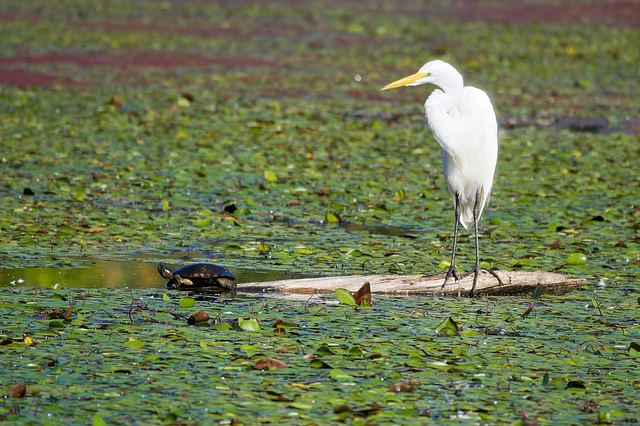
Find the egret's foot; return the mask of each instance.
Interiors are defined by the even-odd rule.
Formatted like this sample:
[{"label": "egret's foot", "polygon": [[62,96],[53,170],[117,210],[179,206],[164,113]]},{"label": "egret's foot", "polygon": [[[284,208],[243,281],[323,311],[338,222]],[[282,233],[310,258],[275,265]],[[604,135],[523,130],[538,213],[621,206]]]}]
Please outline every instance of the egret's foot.
[{"label": "egret's foot", "polygon": [[477,277],[479,273],[480,270],[488,272],[490,274],[496,278],[499,283],[500,286],[504,285],[504,284],[499,275],[493,271],[485,268],[478,267],[474,267],[473,269],[468,272],[464,273],[460,279],[463,279],[473,273],[475,274],[474,279],[474,281],[477,281]]},{"label": "egret's foot", "polygon": [[459,277],[457,272],[455,266],[451,265],[447,271],[444,282],[442,286],[443,289],[446,285],[450,277],[452,276],[454,277],[456,282],[460,280],[461,278]]},{"label": "egret's foot", "polygon": [[475,297],[475,291],[478,278],[480,270],[483,270],[489,273],[496,278],[500,286],[504,285],[504,284],[498,274],[488,269],[480,267],[478,264],[474,268],[464,274],[460,279],[463,279],[473,273],[474,275],[474,280],[471,292],[471,297]]}]

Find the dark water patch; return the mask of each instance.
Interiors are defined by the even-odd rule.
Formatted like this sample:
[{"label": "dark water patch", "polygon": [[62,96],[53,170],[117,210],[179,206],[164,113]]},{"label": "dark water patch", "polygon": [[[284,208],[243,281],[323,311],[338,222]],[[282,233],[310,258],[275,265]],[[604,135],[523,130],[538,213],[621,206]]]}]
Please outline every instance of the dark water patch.
[{"label": "dark water patch", "polygon": [[413,239],[418,238],[419,230],[403,226],[384,225],[374,224],[342,223],[340,227],[352,232],[375,234],[396,237],[403,237]]},{"label": "dark water patch", "polygon": [[[336,226],[349,232],[367,234],[374,234],[395,237],[405,237],[415,239],[420,232],[420,228],[406,226],[381,224],[377,221],[374,223],[367,223],[339,222]],[[320,221],[308,221],[298,220],[292,217],[276,215],[272,215],[267,218],[253,218],[259,221],[266,222],[275,222],[296,225],[307,225],[321,228],[327,225]]]},{"label": "dark water patch", "polygon": [[611,123],[608,119],[603,117],[599,118],[556,117],[548,117],[544,118],[536,117],[504,116],[500,123],[502,127],[508,130],[524,127],[549,128],[564,129],[576,132],[584,132],[600,134],[606,134],[621,133],[631,135],[636,135],[640,130],[640,120],[632,118],[627,118],[616,123]]},{"label": "dark water patch", "polygon": [[[0,269],[0,287],[23,287],[27,286],[46,287],[94,288],[103,288],[162,289],[166,289],[166,280],[160,276],[157,270],[157,263],[153,263],[141,261],[116,261],[88,260],[85,266],[73,267],[45,267]],[[247,269],[228,267],[235,276],[238,283],[275,281],[287,279],[319,277],[312,275],[265,269]],[[196,262],[191,260],[177,263],[166,263],[167,268],[175,269]]]}]

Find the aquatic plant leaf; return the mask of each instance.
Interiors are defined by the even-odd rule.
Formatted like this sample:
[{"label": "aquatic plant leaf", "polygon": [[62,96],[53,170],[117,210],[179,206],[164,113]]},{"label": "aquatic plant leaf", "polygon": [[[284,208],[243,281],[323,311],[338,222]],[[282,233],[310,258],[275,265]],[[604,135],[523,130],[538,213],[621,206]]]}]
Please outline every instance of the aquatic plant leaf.
[{"label": "aquatic plant leaf", "polygon": [[295,401],[288,405],[292,408],[299,410],[310,410],[314,408],[314,405],[312,404],[300,401]]},{"label": "aquatic plant leaf", "polygon": [[597,417],[599,425],[600,424],[608,424],[612,423],[611,413],[607,411],[599,411]]},{"label": "aquatic plant leaf", "polygon": [[325,223],[330,224],[336,224],[340,223],[340,216],[336,213],[330,212],[325,214]]},{"label": "aquatic plant leaf", "polygon": [[362,349],[356,346],[354,346],[349,349],[349,356],[354,357],[360,357],[364,355],[364,353]]},{"label": "aquatic plant leaf", "polygon": [[546,372],[543,377],[542,384],[543,388],[544,387],[548,386],[549,382],[549,374],[550,373]]},{"label": "aquatic plant leaf", "polygon": [[586,387],[582,381],[572,380],[567,383],[567,388],[570,389],[575,389],[582,390],[586,389]]},{"label": "aquatic plant leaf", "polygon": [[541,296],[542,287],[540,283],[538,283],[532,294],[531,300],[533,301],[537,301],[540,300]]},{"label": "aquatic plant leaf", "polygon": [[331,369],[329,373],[331,378],[334,380],[342,381],[347,380],[353,380],[354,378],[353,376],[347,373],[340,369]]},{"label": "aquatic plant leaf", "polygon": [[182,297],[179,302],[179,306],[183,308],[190,308],[194,306],[196,301],[193,297],[185,296],[186,297]]},{"label": "aquatic plant leaf", "polygon": [[564,378],[560,377],[558,377],[553,379],[548,383],[547,387],[554,389],[565,389],[567,386],[568,380]]},{"label": "aquatic plant leaf", "polygon": [[401,201],[405,199],[406,195],[406,193],[404,189],[400,189],[395,192],[393,198],[394,201]]},{"label": "aquatic plant leaf", "polygon": [[130,338],[122,345],[126,348],[131,349],[140,349],[144,347],[145,345],[143,341]]},{"label": "aquatic plant leaf", "polygon": [[338,300],[342,303],[347,305],[354,306],[356,305],[356,301],[352,293],[348,290],[341,288],[339,288],[334,291]]},{"label": "aquatic plant leaf", "polygon": [[450,317],[449,317],[441,323],[436,327],[436,333],[443,336],[455,336],[459,335],[459,331],[457,323]]},{"label": "aquatic plant leaf", "polygon": [[53,329],[64,328],[64,324],[61,321],[53,320],[49,322],[49,329]]},{"label": "aquatic plant leaf", "polygon": [[278,178],[276,174],[271,170],[265,170],[264,173],[264,179],[268,182],[272,183],[273,182],[277,182],[278,180]]},{"label": "aquatic plant leaf", "polygon": [[260,332],[261,328],[257,320],[253,319],[246,319],[239,318],[238,321],[240,328],[246,331],[253,332]]},{"label": "aquatic plant leaf", "polygon": [[321,356],[329,356],[334,355],[334,353],[328,346],[323,344],[324,345],[319,346],[317,350],[315,352],[316,355]]},{"label": "aquatic plant leaf", "polygon": [[584,265],[587,263],[587,259],[585,254],[581,253],[572,253],[567,259],[566,263],[569,265]]},{"label": "aquatic plant leaf", "polygon": [[92,418],[92,426],[106,426],[108,425],[106,421],[105,421],[97,414],[95,414]]},{"label": "aquatic plant leaf", "polygon": [[444,260],[439,263],[440,270],[441,269],[443,270],[449,268],[451,264],[451,262],[446,260]]},{"label": "aquatic plant leaf", "polygon": [[233,329],[233,325],[228,322],[222,322],[214,326],[215,329],[223,331],[231,330]]},{"label": "aquatic plant leaf", "polygon": [[332,369],[333,367],[327,363],[319,359],[312,359],[308,364],[309,367],[313,368]]}]

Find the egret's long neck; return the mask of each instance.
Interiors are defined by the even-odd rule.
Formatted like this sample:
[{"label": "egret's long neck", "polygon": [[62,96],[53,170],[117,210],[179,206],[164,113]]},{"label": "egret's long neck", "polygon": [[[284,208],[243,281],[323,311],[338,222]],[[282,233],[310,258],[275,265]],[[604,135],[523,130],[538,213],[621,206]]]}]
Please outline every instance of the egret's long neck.
[{"label": "egret's long neck", "polygon": [[450,112],[457,108],[458,103],[462,95],[463,89],[463,78],[456,70],[456,72],[449,74],[446,79],[441,79],[436,85],[447,95],[446,99],[447,105],[446,103],[447,112]]},{"label": "egret's long neck", "polygon": [[458,119],[460,115],[459,105],[463,92],[463,80],[461,75],[455,71],[439,77],[433,84],[437,85],[440,89],[433,92],[427,99],[425,103],[425,112],[428,123],[435,137],[448,157],[454,162],[464,154],[464,145],[468,141],[459,135],[465,130],[461,128]]}]

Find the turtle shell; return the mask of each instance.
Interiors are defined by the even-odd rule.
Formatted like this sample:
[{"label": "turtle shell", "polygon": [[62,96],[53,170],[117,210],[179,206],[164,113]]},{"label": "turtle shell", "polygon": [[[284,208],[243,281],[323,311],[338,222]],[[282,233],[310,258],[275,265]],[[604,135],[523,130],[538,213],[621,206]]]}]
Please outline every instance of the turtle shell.
[{"label": "turtle shell", "polygon": [[222,266],[214,264],[202,263],[194,264],[183,267],[175,271],[170,270],[160,263],[158,263],[158,272],[167,280],[167,288],[171,289],[190,290],[195,288],[208,287],[218,287],[225,290],[234,290],[236,286],[235,277],[232,273]]}]

